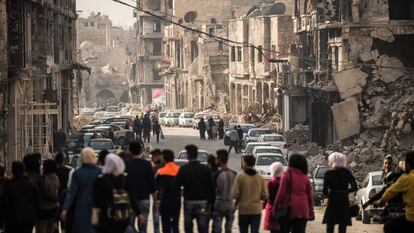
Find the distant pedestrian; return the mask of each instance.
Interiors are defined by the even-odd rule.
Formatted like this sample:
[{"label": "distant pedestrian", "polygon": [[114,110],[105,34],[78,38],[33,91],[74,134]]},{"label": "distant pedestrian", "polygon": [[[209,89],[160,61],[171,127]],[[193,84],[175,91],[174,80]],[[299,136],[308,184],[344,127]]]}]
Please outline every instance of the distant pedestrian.
[{"label": "distant pedestrian", "polygon": [[63,129],[60,129],[54,133],[53,136],[53,140],[54,152],[64,152],[66,142],[67,138],[67,136]]},{"label": "distant pedestrian", "polygon": [[229,158],[227,150],[218,150],[217,153],[217,163],[221,169],[215,174],[214,181],[216,193],[213,216],[213,233],[222,233],[222,227],[223,221],[225,218],[225,233],[231,233],[234,219],[234,211],[233,202],[231,194],[232,187],[234,183],[237,173],[229,168],[227,164]]},{"label": "distant pedestrian", "polygon": [[243,136],[243,132],[240,125],[237,126],[238,140],[238,152],[240,153],[243,146],[242,143]]},{"label": "distant pedestrian", "polygon": [[352,174],[346,167],[346,155],[338,152],[334,152],[328,156],[328,164],[331,169],[324,174],[323,193],[328,199],[328,203],[322,223],[327,224],[327,233],[333,233],[335,225],[339,225],[338,233],[346,233],[347,226],[351,226],[352,224],[349,208],[350,208],[349,199],[349,193],[357,191],[357,185]]},{"label": "distant pedestrian", "polygon": [[151,133],[151,121],[146,113],[143,120],[142,119],[143,135],[143,139],[144,143],[146,142],[150,143]]},{"label": "distant pedestrian", "polygon": [[230,145],[228,151],[229,155],[231,153],[231,149],[234,148],[235,152],[238,153],[239,153],[239,138],[236,125],[230,132]]},{"label": "distant pedestrian", "polygon": [[56,174],[57,168],[57,163],[53,160],[46,160],[44,163],[43,168],[42,183],[41,181],[40,194],[41,198],[40,207],[38,229],[38,233],[54,233],[57,227],[56,218],[58,213],[59,201],[59,179]]},{"label": "distant pedestrian", "polygon": [[156,135],[157,143],[159,143],[160,135],[162,131],[161,126],[158,121],[159,120],[155,120],[153,126],[153,133]]},{"label": "distant pedestrian", "polygon": [[282,164],[283,163],[277,162],[271,164],[270,168],[271,174],[271,180],[267,183],[267,187],[269,195],[269,198],[266,204],[266,212],[265,216],[264,229],[269,231],[272,233],[280,233],[280,225],[277,220],[273,214],[273,205],[279,188],[281,176],[282,176],[284,172],[284,168]]},{"label": "distant pedestrian", "polygon": [[[122,159],[118,156],[111,153],[106,156],[104,166],[102,169],[102,173],[97,180],[93,197],[94,203],[94,207],[98,209],[100,213],[98,216],[98,224],[95,228],[97,233],[124,233],[129,223],[129,212],[132,208],[136,213],[140,213],[138,207],[132,196],[132,192],[127,184],[127,175],[125,172],[125,165]],[[114,193],[121,195],[123,204],[118,204],[115,198]],[[117,215],[109,210],[115,206],[120,208],[116,209],[123,215]]]},{"label": "distant pedestrian", "polygon": [[[156,175],[158,170],[163,167],[162,158],[162,153],[160,149],[155,149],[150,152],[150,157],[151,163],[153,167],[153,172],[154,176]],[[160,231],[160,212],[159,214],[160,200],[159,194],[157,191],[157,202],[152,204],[157,206],[152,210],[153,226],[153,232],[155,233],[159,233]],[[153,211],[156,210],[158,211]]]},{"label": "distant pedestrian", "polygon": [[[282,175],[277,195],[273,205],[273,213],[279,217],[280,228],[282,233],[305,233],[306,229],[307,221],[314,219],[312,188],[308,176],[308,165],[305,157],[298,154],[292,154],[289,159],[289,165],[287,171]],[[288,215],[281,216],[281,213],[284,207],[289,207]]]},{"label": "distant pedestrian", "polygon": [[198,129],[200,134],[200,138],[201,140],[205,140],[206,124],[204,120],[204,118],[200,118],[200,122],[198,124]]},{"label": "distant pedestrian", "polygon": [[160,207],[159,211],[161,216],[162,228],[163,233],[179,233],[179,218],[180,214],[181,202],[180,190],[176,190],[174,187],[175,180],[180,168],[177,164],[174,163],[174,153],[170,150],[162,150],[162,159],[164,166],[157,171],[156,178],[156,182],[157,192],[159,193]]},{"label": "distant pedestrian", "polygon": [[32,233],[36,221],[39,213],[40,203],[40,196],[38,188],[25,174],[25,164],[19,161],[12,162],[12,172],[13,176],[11,180],[5,185],[2,197],[1,215],[4,216],[5,226],[5,232],[10,233]]},{"label": "distant pedestrian", "polygon": [[208,167],[202,164],[197,160],[198,154],[198,148],[193,145],[187,145],[185,148],[187,152],[189,163],[182,166],[176,178],[175,189],[179,192],[183,186],[184,194],[184,224],[186,233],[193,233],[193,220],[196,219],[199,233],[208,233],[208,226],[209,214],[214,197],[214,188],[211,173]]},{"label": "distant pedestrian", "polygon": [[223,119],[220,119],[218,126],[219,140],[220,138],[220,140],[224,138],[224,123]]},{"label": "distant pedestrian", "polygon": [[[129,143],[129,151],[131,155],[131,159],[126,162],[127,184],[129,189],[130,189],[134,199],[137,203],[139,209],[139,213],[142,217],[138,223],[138,229],[140,233],[146,233],[147,231],[148,218],[150,210],[150,195],[152,195],[154,204],[157,200],[155,186],[155,182],[152,164],[148,161],[143,158],[141,152],[142,152],[142,148],[140,143],[136,141]],[[153,207],[153,211],[158,211],[155,204]]]},{"label": "distant pedestrian", "polygon": [[212,117],[211,116],[208,120],[208,125],[207,129],[208,139],[210,140],[214,138],[213,135],[213,127],[216,126],[216,125]]},{"label": "distant pedestrian", "polygon": [[79,233],[94,233],[91,223],[91,215],[93,202],[92,198],[96,181],[101,170],[96,165],[97,160],[93,149],[88,147],[83,149],[82,149],[80,157],[81,167],[79,168],[73,173],[70,186],[66,195],[62,213],[61,214],[61,219],[64,223],[68,218],[68,211],[74,206],[74,215],[72,224],[65,224],[72,229],[66,232]]},{"label": "distant pedestrian", "polygon": [[136,118],[134,120],[133,125],[133,129],[136,134],[138,138],[142,138],[142,126],[140,118],[137,115]]},{"label": "distant pedestrian", "polygon": [[250,228],[250,233],[258,233],[260,225],[261,218],[262,206],[261,201],[265,201],[268,199],[268,195],[267,191],[265,187],[265,182],[263,178],[254,168],[255,162],[255,157],[248,155],[244,157],[244,171],[236,176],[234,184],[232,188],[232,196],[235,201],[235,208],[237,208],[239,212],[239,225],[240,233],[248,233]]}]

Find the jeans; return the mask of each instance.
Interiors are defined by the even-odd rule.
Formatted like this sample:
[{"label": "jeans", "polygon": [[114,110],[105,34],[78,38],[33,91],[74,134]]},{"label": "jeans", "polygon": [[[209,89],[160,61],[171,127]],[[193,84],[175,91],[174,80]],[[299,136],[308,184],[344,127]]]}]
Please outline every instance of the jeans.
[{"label": "jeans", "polygon": [[152,212],[153,222],[153,233],[160,233],[160,213],[159,211],[160,203],[158,200],[155,204],[154,202],[153,205],[157,205],[157,210],[155,213],[154,211]]},{"label": "jeans", "polygon": [[184,201],[184,223],[185,233],[193,233],[193,219],[195,218],[197,221],[198,229],[198,233],[208,233],[208,228],[209,216],[207,212],[207,201]]},{"label": "jeans", "polygon": [[[346,233],[346,231],[347,225],[345,224],[339,224],[338,227],[338,233]],[[327,224],[327,233],[334,233],[334,231],[335,225],[333,224]]]},{"label": "jeans", "polygon": [[234,147],[236,153],[240,152],[239,151],[239,145],[237,141],[230,141],[230,144],[228,152],[230,154],[232,148]]},{"label": "jeans", "polygon": [[[137,200],[137,204],[140,211],[140,213],[142,216],[142,221],[140,222],[138,222],[138,231],[141,233],[145,233],[147,232],[148,216],[149,216],[150,202],[149,200]],[[134,214],[133,213],[132,220],[132,225],[135,226],[136,215]]]},{"label": "jeans", "polygon": [[394,218],[384,224],[384,233],[407,233],[412,232],[412,231],[414,227],[414,222],[408,221],[406,220],[405,216],[400,216],[402,217]]},{"label": "jeans", "polygon": [[240,214],[239,217],[239,225],[240,233],[248,233],[249,231],[249,225],[250,227],[250,232],[253,233],[258,233],[259,231],[260,226],[261,216],[260,214],[254,215],[246,215]]},{"label": "jeans", "polygon": [[290,233],[288,232],[297,233],[305,233],[306,229],[307,220],[303,219],[281,219],[280,223],[281,225],[281,232],[284,233]]},{"label": "jeans", "polygon": [[234,219],[234,214],[232,210],[227,210],[229,211],[214,211],[213,216],[213,232],[216,233],[221,233],[222,231],[222,224],[224,217],[226,221],[225,224],[225,233],[231,233]]}]

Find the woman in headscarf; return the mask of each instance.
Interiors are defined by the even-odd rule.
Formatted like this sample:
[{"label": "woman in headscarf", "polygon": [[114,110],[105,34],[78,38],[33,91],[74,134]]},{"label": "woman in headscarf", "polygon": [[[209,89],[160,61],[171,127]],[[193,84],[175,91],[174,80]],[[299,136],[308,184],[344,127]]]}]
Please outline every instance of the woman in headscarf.
[{"label": "woman in headscarf", "polygon": [[[96,183],[95,191],[94,196],[94,206],[100,210],[99,219],[99,225],[95,228],[97,233],[123,233],[125,232],[129,222],[129,218],[124,221],[123,220],[117,221],[113,220],[108,214],[111,212],[108,210],[114,202],[114,191],[118,191],[120,190],[125,191],[128,195],[130,205],[136,214],[139,210],[136,202],[131,199],[131,192],[126,184],[126,180],[125,165],[123,159],[117,155],[111,153],[106,156],[105,160],[105,164],[102,169],[102,173],[99,177]],[[128,203],[126,206],[128,207]]]},{"label": "woman in headscarf", "polygon": [[325,173],[324,180],[323,193],[328,199],[328,203],[322,223],[327,224],[327,233],[333,233],[335,225],[339,224],[339,233],[345,233],[347,226],[351,226],[352,224],[350,213],[349,193],[357,191],[357,185],[351,172],[346,168],[347,160],[346,155],[338,152],[334,152],[328,156],[328,163],[330,170]]},{"label": "woman in headscarf", "polygon": [[73,223],[65,225],[71,229],[66,230],[69,233],[93,233],[95,232],[91,224],[91,219],[93,200],[92,198],[96,181],[101,170],[96,166],[97,160],[94,150],[88,147],[83,149],[82,149],[80,157],[81,167],[79,168],[73,173],[70,186],[67,192],[61,215],[62,222],[67,222],[69,208],[70,210],[73,205],[74,209]]},{"label": "woman in headscarf", "polygon": [[265,209],[266,211],[265,216],[264,229],[269,231],[272,233],[279,233],[280,231],[280,226],[276,219],[273,215],[272,217],[272,212],[273,204],[277,194],[279,188],[280,182],[281,177],[285,170],[282,163],[278,162],[276,162],[271,164],[270,168],[271,174],[271,180],[267,185],[268,190],[269,194],[269,198]]}]

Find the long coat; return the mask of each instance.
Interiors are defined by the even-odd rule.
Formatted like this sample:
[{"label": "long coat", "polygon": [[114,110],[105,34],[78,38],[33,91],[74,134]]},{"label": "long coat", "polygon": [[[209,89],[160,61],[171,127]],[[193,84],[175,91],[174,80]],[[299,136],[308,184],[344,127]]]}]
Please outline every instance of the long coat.
[{"label": "long coat", "polygon": [[352,223],[349,211],[350,204],[349,203],[349,193],[357,191],[357,185],[353,176],[349,170],[345,168],[340,168],[332,170],[326,172],[324,178],[324,184],[323,191],[324,195],[328,197],[328,203],[323,220],[323,223],[336,224],[341,224],[352,225]]},{"label": "long coat", "polygon": [[76,205],[73,207],[75,208],[74,217],[72,225],[72,233],[93,233],[95,232],[91,224],[91,217],[93,202],[93,197],[95,185],[97,178],[100,173],[100,169],[98,167],[91,165],[83,165],[74,172],[72,178],[70,186],[66,195],[63,210],[68,211],[72,205]]}]

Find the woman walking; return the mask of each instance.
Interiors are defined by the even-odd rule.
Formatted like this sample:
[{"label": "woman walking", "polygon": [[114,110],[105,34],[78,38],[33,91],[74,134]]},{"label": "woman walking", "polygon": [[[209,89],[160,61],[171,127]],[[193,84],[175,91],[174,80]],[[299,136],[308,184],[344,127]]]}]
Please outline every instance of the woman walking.
[{"label": "woman walking", "polygon": [[123,160],[118,156],[114,154],[108,154],[105,160],[105,165],[102,170],[102,173],[97,180],[94,195],[94,205],[100,210],[99,223],[98,227],[96,227],[96,233],[123,233],[125,232],[129,222],[129,218],[126,218],[126,220],[115,220],[108,216],[109,211],[108,210],[114,203],[114,191],[124,191],[128,194],[129,202],[135,213],[139,213],[139,209],[135,202],[131,200],[131,193],[126,184],[126,180],[125,165]]},{"label": "woman walking", "polygon": [[43,166],[43,174],[40,188],[41,200],[40,209],[38,229],[39,227],[39,233],[54,233],[57,226],[56,218],[58,213],[59,201],[59,179],[56,174],[57,168],[57,163],[53,160],[45,160]]},{"label": "woman walking", "polygon": [[159,120],[155,120],[153,126],[153,134],[157,135],[156,136],[157,143],[159,143],[159,138],[162,131],[161,126],[158,121]]},{"label": "woman walking", "polygon": [[81,152],[80,161],[82,166],[73,173],[71,183],[65,199],[61,216],[62,221],[66,222],[68,215],[68,211],[73,204],[75,209],[74,212],[73,223],[69,224],[72,230],[67,233],[93,233],[95,232],[91,224],[91,219],[93,200],[93,194],[96,181],[101,170],[96,165],[96,158],[94,150],[90,148],[84,148]]},{"label": "woman walking", "polygon": [[339,233],[346,233],[346,227],[352,225],[350,213],[349,193],[357,191],[357,185],[352,174],[346,167],[346,155],[337,152],[331,153],[328,158],[328,164],[331,169],[325,173],[324,180],[323,193],[328,199],[328,203],[322,223],[327,224],[327,233],[334,233],[334,227],[337,223],[339,226]]},{"label": "woman walking", "polygon": [[283,175],[285,169],[284,168],[281,162],[276,162],[271,164],[270,168],[271,174],[271,180],[267,185],[269,196],[268,202],[266,204],[265,211],[265,216],[264,229],[269,231],[272,233],[280,233],[280,225],[275,217],[272,212],[274,201],[276,197],[279,188],[281,176]]},{"label": "woman walking", "polygon": [[224,138],[224,123],[223,119],[220,119],[218,126],[218,130],[219,138],[220,140]]},{"label": "woman walking", "polygon": [[[280,227],[281,233],[305,233],[306,229],[307,221],[314,220],[312,189],[309,179],[307,175],[308,171],[308,165],[305,157],[298,154],[292,154],[289,159],[289,165],[287,171],[282,175],[279,188],[273,207],[273,213],[275,216],[279,216]],[[285,209],[288,208],[287,214],[282,216],[283,209]]]}]

